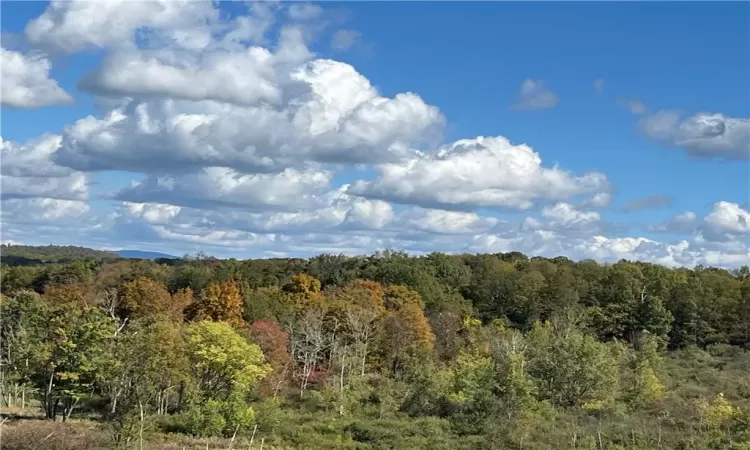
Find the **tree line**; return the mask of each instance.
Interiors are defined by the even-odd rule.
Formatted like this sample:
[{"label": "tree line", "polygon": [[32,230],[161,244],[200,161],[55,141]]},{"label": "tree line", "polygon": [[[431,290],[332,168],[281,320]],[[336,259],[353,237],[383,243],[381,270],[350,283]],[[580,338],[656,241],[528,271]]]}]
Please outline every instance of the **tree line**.
[{"label": "tree line", "polygon": [[529,257],[519,253],[415,256],[389,251],[358,257],[322,255],[310,259],[220,260],[199,256],[179,260],[143,261],[79,259],[69,263],[2,267],[0,341],[2,404],[11,408],[38,407],[49,421],[82,417],[99,422],[112,448],[132,448],[161,433],[261,440],[279,448],[426,448],[749,449],[750,440],[750,272],[747,267],[732,271],[704,267],[672,269],[642,262],[622,261],[614,264]]}]

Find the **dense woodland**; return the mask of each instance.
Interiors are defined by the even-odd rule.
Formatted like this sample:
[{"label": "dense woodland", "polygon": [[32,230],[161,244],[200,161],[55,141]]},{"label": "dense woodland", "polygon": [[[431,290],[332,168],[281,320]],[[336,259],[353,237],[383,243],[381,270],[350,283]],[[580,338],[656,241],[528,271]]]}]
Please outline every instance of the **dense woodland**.
[{"label": "dense woodland", "polygon": [[747,267],[731,272],[714,268],[672,269],[646,263],[623,261],[610,265],[563,259],[529,258],[519,253],[471,255],[432,254],[415,258],[395,251],[364,257],[322,255],[311,259],[219,260],[200,257],[155,261],[110,260],[93,254],[61,264],[12,265],[5,259],[2,269],[1,335],[3,448],[113,449],[118,448],[174,449],[189,448],[344,449],[750,449],[750,272]]}]

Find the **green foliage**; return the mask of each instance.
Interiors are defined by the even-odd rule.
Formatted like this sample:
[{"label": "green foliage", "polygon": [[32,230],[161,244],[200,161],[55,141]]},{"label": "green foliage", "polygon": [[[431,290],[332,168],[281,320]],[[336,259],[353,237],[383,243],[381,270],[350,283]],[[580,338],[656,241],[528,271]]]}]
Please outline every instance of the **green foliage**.
[{"label": "green foliage", "polygon": [[192,436],[208,437],[219,436],[230,437],[234,435],[243,435],[252,430],[255,423],[255,413],[252,407],[246,404],[241,398],[235,397],[227,400],[209,400],[205,402],[193,404],[182,415],[178,421],[181,427],[181,431]]},{"label": "green foliage", "polygon": [[[711,268],[671,269],[651,264],[625,261],[612,265],[525,256],[519,253],[452,256],[438,253],[417,257],[387,250],[369,257],[319,256],[310,260],[286,259],[239,261],[199,257],[166,262],[138,261],[102,262],[82,259],[75,262],[1,268],[0,327],[0,395],[4,404],[18,407],[20,398],[40,400],[49,417],[97,417],[113,442],[96,448],[131,448],[141,436],[147,441],[159,430],[187,434],[221,448],[246,448],[250,437],[270,448],[331,449],[506,449],[511,448],[746,449],[750,438],[750,302],[747,270],[731,272]],[[144,448],[161,448],[146,441]]]},{"label": "green foliage", "polygon": [[31,371],[31,383],[40,394],[47,418],[55,419],[61,405],[64,410],[64,419],[68,416],[80,399],[91,391],[96,380],[105,366],[107,342],[112,336],[113,325],[111,320],[98,309],[66,303],[43,310],[41,319],[44,324],[39,333],[33,337],[29,354],[28,365]]},{"label": "green foliage", "polygon": [[604,401],[613,393],[618,381],[617,364],[606,345],[596,341],[593,337],[579,333],[573,333],[560,339],[545,336],[551,331],[546,331],[530,343],[535,353],[529,368],[529,374],[537,380],[540,396],[557,406],[566,407],[577,406]]}]

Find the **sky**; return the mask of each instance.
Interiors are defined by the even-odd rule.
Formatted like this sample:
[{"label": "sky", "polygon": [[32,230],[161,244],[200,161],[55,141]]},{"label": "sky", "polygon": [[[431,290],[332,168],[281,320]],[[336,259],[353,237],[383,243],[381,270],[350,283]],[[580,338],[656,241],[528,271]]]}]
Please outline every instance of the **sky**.
[{"label": "sky", "polygon": [[745,2],[330,2],[75,1],[2,3],[2,85],[0,214],[2,243],[33,245],[82,245],[96,248],[153,250],[179,255],[201,251],[220,257],[246,258],[370,253],[387,248],[418,254],[432,252],[522,252],[532,255],[613,262],[625,259],[688,267],[703,265],[733,268],[750,263],[750,5]]}]

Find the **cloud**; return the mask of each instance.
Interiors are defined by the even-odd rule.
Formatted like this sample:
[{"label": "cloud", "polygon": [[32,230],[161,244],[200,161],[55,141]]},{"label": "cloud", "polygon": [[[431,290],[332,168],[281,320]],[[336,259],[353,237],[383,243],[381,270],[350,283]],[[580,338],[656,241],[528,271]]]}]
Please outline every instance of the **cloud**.
[{"label": "cloud", "polygon": [[13,222],[17,224],[24,223],[35,225],[42,223],[60,225],[64,223],[72,224],[87,216],[91,211],[90,207],[86,202],[80,201],[63,200],[47,198],[33,198],[29,199],[15,199],[3,201],[2,208],[3,220]]},{"label": "cloud", "polygon": [[348,50],[358,43],[361,37],[361,33],[355,30],[339,30],[333,34],[331,42],[331,48],[336,51],[344,51]]},{"label": "cloud", "polygon": [[52,158],[60,146],[61,137],[56,135],[45,135],[24,144],[3,140],[0,136],[0,153],[2,160],[0,167],[0,198],[5,199],[38,198],[45,198],[67,200],[85,200],[88,195],[88,187],[89,181],[87,175],[53,163]]},{"label": "cloud", "polygon": [[139,234],[131,237],[193,252],[197,245],[220,255],[249,256],[313,255],[323,252],[360,254],[386,248],[402,249],[415,253],[425,253],[437,249],[450,252],[497,252],[520,251],[533,256],[565,256],[576,260],[592,258],[602,261],[614,262],[624,258],[647,261],[674,266],[692,266],[699,264],[732,267],[746,264],[749,256],[747,246],[729,245],[717,246],[700,239],[664,243],[641,237],[602,235],[598,214],[578,211],[570,205],[556,205],[545,210],[540,228],[528,228],[529,220],[518,226],[479,214],[428,209],[415,207],[396,214],[386,202],[364,200],[349,196],[339,189],[323,195],[330,203],[322,209],[296,212],[256,213],[239,210],[207,210],[152,204],[127,204],[127,210],[119,220],[122,232]]},{"label": "cloud", "polygon": [[142,181],[122,190],[114,196],[118,200],[139,203],[161,203],[179,206],[208,207],[220,206],[271,210],[286,209],[297,209],[311,202],[315,195],[328,187],[331,181],[332,174],[324,171],[287,169],[279,174],[243,174],[228,168],[220,167],[208,167],[195,172],[181,175],[151,176]]},{"label": "cloud", "polygon": [[750,235],[750,212],[741,208],[739,204],[723,201],[714,203],[712,210],[707,216],[705,220],[707,225],[713,230],[720,233],[725,233],[743,235]]},{"label": "cloud", "polygon": [[73,98],[59,86],[57,82],[49,77],[51,64],[48,58],[41,54],[25,54],[0,48],[0,62],[2,79],[0,80],[2,105],[19,108],[36,108],[53,105],[63,105],[73,103]]},{"label": "cloud", "polygon": [[290,6],[287,12],[289,18],[295,21],[306,21],[315,19],[320,17],[323,13],[323,8],[317,5],[306,3],[298,3]]},{"label": "cloud", "polygon": [[19,177],[3,176],[0,180],[0,198],[4,199],[25,198],[44,198],[68,200],[85,200],[88,195],[88,177],[80,172],[75,172],[68,176],[44,178],[40,177]]},{"label": "cloud", "polygon": [[707,158],[750,159],[750,119],[728,117],[718,113],[697,113],[685,119],[678,111],[661,110],[643,119],[640,123],[640,127],[645,136],[670,146],[681,148],[690,156]]},{"label": "cloud", "polygon": [[658,225],[653,225],[649,227],[649,231],[659,232],[682,233],[691,233],[695,231],[697,224],[697,214],[691,211],[686,211],[675,216],[665,223]]},{"label": "cloud", "polygon": [[282,37],[275,54],[262,47],[251,47],[245,51],[229,52],[223,49],[198,53],[182,50],[126,50],[110,54],[98,70],[86,76],[79,84],[80,88],[99,95],[138,97],[158,96],[192,100],[211,100],[251,106],[264,104],[279,105],[283,102],[284,87],[278,80],[283,80],[289,67],[301,64],[309,60],[311,56],[298,29],[290,28],[282,30]]},{"label": "cloud", "polygon": [[[230,16],[214,2],[176,1],[53,1],[41,16],[28,24],[24,33],[33,48],[66,53],[94,50],[105,57],[78,85],[96,96],[101,111],[73,122],[56,135],[47,135],[24,142],[0,140],[3,240],[38,244],[61,243],[106,248],[141,248],[180,254],[203,250],[221,257],[308,256],[325,253],[363,254],[390,247],[416,253],[521,251],[533,256],[563,256],[612,262],[624,258],[687,266],[698,264],[732,266],[747,264],[748,251],[745,208],[719,201],[705,217],[676,217],[664,226],[691,234],[678,242],[654,241],[606,221],[606,212],[585,209],[609,206],[613,192],[606,176],[597,172],[575,173],[544,162],[528,145],[514,145],[502,137],[473,137],[439,145],[446,121],[439,109],[410,91],[385,97],[351,65],[319,57],[308,48],[328,26],[345,26],[317,5],[258,2],[237,4]],[[525,80],[517,107],[523,109],[553,107],[559,100],[541,81]],[[93,191],[92,179],[107,177],[110,170],[135,172],[131,186],[115,189],[103,184]],[[331,50],[345,50],[362,38],[356,30],[334,28]],[[593,88],[601,93],[605,83],[598,79]]]},{"label": "cloud", "polygon": [[641,101],[637,99],[627,100],[621,99],[617,101],[619,105],[629,109],[632,114],[640,115],[645,113],[648,109],[646,105]]},{"label": "cloud", "polygon": [[600,215],[595,212],[583,212],[578,210],[570,204],[562,202],[550,207],[545,207],[542,211],[543,217],[547,218],[558,224],[565,227],[569,227],[573,226],[577,227],[586,224],[598,222],[600,219]]},{"label": "cloud", "polygon": [[551,108],[557,105],[559,101],[558,97],[550,90],[546,87],[544,81],[538,80],[526,79],[522,84],[517,103],[512,108],[519,110],[527,110],[546,109]]},{"label": "cloud", "polygon": [[203,209],[151,203],[125,203],[128,215],[140,218],[152,225],[165,227],[176,231],[182,229],[236,231],[246,233],[296,236],[310,234],[312,229],[318,235],[331,234],[335,235],[366,233],[394,239],[422,241],[429,240],[431,235],[472,235],[488,231],[499,224],[501,220],[490,217],[483,217],[478,214],[413,207],[397,213],[388,203],[377,200],[368,200],[347,195],[342,189],[336,189],[312,199],[308,207],[295,210],[281,211],[264,210],[256,212],[244,209]]},{"label": "cloud", "polygon": [[596,79],[593,84],[593,89],[595,93],[600,94],[604,92],[605,84],[605,80],[601,79]]},{"label": "cloud", "polygon": [[134,46],[134,38],[137,30],[149,31],[144,35],[156,39],[161,39],[184,48],[203,48],[211,42],[213,27],[219,25],[219,13],[210,2],[183,0],[159,0],[144,2],[137,2],[125,0],[112,0],[104,2],[53,0],[41,16],[29,22],[25,29],[26,36],[31,43],[55,51],[72,52],[95,48]]},{"label": "cloud", "polygon": [[609,237],[601,235],[572,237],[552,231],[541,230],[517,235],[509,234],[483,235],[477,237],[470,251],[485,252],[501,252],[520,251],[530,255],[536,255],[549,257],[558,256],[565,256],[574,260],[591,259],[608,262],[615,262],[623,259],[644,261],[671,266],[682,266],[693,267],[699,264],[711,266],[728,267],[738,267],[750,261],[750,252],[746,247],[732,251],[719,251],[706,248],[696,243],[684,240],[672,243],[659,242],[643,237]]},{"label": "cloud", "polygon": [[398,94],[392,98],[384,98],[350,65],[330,60],[314,60],[293,70],[290,75],[297,91],[281,108],[268,105],[244,106],[208,101],[197,102],[169,99],[131,102],[110,112],[102,118],[86,117],[66,129],[61,148],[55,156],[56,163],[80,170],[126,170],[150,172],[209,166],[224,166],[247,172],[277,171],[309,161],[332,163],[377,163],[400,160],[414,153],[409,146],[430,139],[442,128],[443,118],[438,109],[423,102],[419,96],[409,93]]},{"label": "cloud", "polygon": [[586,200],[581,203],[581,207],[586,208],[601,208],[609,206],[611,204],[612,198],[611,194],[608,192],[599,192],[594,195],[590,198]]},{"label": "cloud", "polygon": [[608,184],[605,174],[593,172],[577,176],[558,168],[543,168],[540,156],[526,145],[513,145],[503,137],[479,137],[474,139],[460,140],[444,146],[434,153],[422,155],[399,164],[385,164],[378,167],[379,177],[373,181],[359,180],[352,185],[350,192],[365,197],[435,208],[452,209],[468,209],[480,207],[507,208],[522,210],[530,209],[536,200],[560,200],[582,194],[596,192],[606,189]]},{"label": "cloud", "polygon": [[655,195],[636,199],[629,201],[622,209],[624,212],[631,213],[647,209],[662,209],[672,207],[673,200],[671,197],[663,195]]},{"label": "cloud", "polygon": [[710,212],[700,220],[693,211],[687,211],[676,216],[662,224],[649,227],[649,231],[690,234],[694,235],[697,241],[703,245],[723,249],[743,249],[748,247],[750,232],[750,212],[742,208],[739,204],[725,201],[719,201],[714,203]]},{"label": "cloud", "polygon": [[72,173],[70,169],[54,164],[51,158],[60,147],[62,140],[60,135],[44,135],[21,145],[17,142],[4,140],[0,136],[0,154],[2,158],[2,164],[0,164],[0,173],[5,176],[16,177],[59,177],[66,176]]},{"label": "cloud", "polygon": [[450,235],[463,234],[473,234],[487,232],[502,222],[499,219],[490,217],[483,217],[475,213],[418,208],[415,208],[402,215],[399,219],[402,221],[406,230],[416,230],[424,232]]}]

